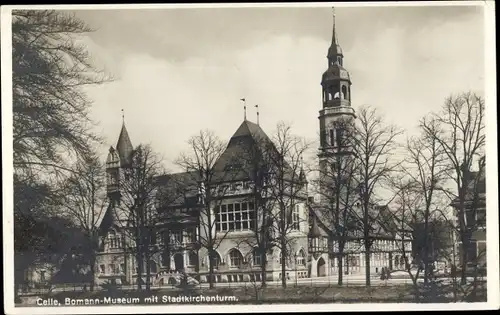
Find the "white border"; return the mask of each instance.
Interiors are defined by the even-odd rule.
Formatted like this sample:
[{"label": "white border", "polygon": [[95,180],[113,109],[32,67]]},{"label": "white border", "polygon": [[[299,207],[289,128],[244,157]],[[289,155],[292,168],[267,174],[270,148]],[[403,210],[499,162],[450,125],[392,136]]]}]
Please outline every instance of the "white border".
[{"label": "white border", "polygon": [[496,62],[494,1],[455,1],[373,2],[355,3],[351,2],[335,3],[270,3],[206,4],[133,4],[111,5],[62,5],[2,6],[1,13],[2,108],[2,127],[3,209],[12,209],[13,204],[12,151],[12,107],[7,104],[12,104],[11,10],[16,9],[42,9],[75,10],[96,9],[103,10],[126,9],[233,8],[275,7],[369,7],[394,6],[484,6],[485,68],[486,133],[487,177],[487,231],[488,249],[487,253],[488,271],[488,303],[416,304],[407,303],[393,304],[298,304],[236,305],[227,306],[217,305],[162,305],[141,306],[44,307],[14,307],[13,285],[14,281],[13,258],[13,211],[3,211],[4,251],[3,261],[4,271],[4,309],[7,314],[93,314],[109,312],[127,314],[144,313],[164,313],[168,312],[185,313],[210,313],[217,312],[228,313],[265,311],[270,312],[328,311],[413,310],[430,310],[499,309],[499,282],[494,280],[499,278],[498,263],[499,259],[498,244],[499,234],[498,223],[498,193],[497,178],[492,174],[498,174],[497,162],[496,97],[496,79],[494,66]]}]

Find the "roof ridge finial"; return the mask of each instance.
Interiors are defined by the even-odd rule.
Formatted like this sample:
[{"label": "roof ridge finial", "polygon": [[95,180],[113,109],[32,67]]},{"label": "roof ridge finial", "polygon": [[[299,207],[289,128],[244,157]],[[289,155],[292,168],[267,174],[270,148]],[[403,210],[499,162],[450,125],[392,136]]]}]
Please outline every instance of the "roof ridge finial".
[{"label": "roof ridge finial", "polygon": [[257,111],[257,125],[261,125],[259,123],[259,105],[257,104],[256,103],[255,107]]},{"label": "roof ridge finial", "polygon": [[121,109],[122,115],[122,124],[124,124],[124,109]]}]

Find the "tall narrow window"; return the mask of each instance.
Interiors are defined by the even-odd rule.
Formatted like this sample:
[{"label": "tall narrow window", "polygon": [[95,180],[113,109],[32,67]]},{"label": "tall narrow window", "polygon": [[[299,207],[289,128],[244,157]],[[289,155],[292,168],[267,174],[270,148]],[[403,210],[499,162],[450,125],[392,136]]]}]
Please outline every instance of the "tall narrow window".
[{"label": "tall narrow window", "polygon": [[334,129],[330,129],[329,132],[330,145],[333,146],[335,145],[334,133]]},{"label": "tall narrow window", "polygon": [[343,138],[342,140],[343,133],[342,129],[336,129],[336,136],[337,146],[340,147],[342,146],[342,144]]},{"label": "tall narrow window", "polygon": [[156,232],[155,230],[151,229],[150,232],[150,243],[151,245],[155,245],[157,241]]},{"label": "tall narrow window", "polygon": [[347,97],[347,89],[345,85],[343,85],[342,88],[342,99],[346,99]]},{"label": "tall narrow window", "polygon": [[295,205],[295,206],[292,213],[292,229],[298,231],[300,228],[299,219],[300,221],[300,207],[299,205]]}]

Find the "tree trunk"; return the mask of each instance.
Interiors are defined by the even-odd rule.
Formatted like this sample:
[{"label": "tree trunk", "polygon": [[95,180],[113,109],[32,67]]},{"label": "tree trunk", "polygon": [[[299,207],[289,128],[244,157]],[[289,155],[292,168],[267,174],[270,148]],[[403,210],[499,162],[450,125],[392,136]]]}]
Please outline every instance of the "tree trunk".
[{"label": "tree trunk", "polygon": [[266,252],[265,250],[261,252],[261,285],[262,287],[266,287],[267,283],[266,281],[268,280],[266,279],[267,273],[267,257]]},{"label": "tree trunk", "polygon": [[89,287],[90,292],[92,292],[94,291],[95,283],[95,279],[96,275],[95,271],[96,265],[96,258],[95,253],[93,253],[91,258],[90,267],[91,278],[90,281],[90,289]]},{"label": "tree trunk", "polygon": [[281,263],[281,273],[282,279],[281,277],[282,283],[282,287],[285,288],[286,288],[287,283],[286,274],[286,263],[287,255],[286,244],[284,236],[281,236],[281,258],[282,256]]},{"label": "tree trunk", "polygon": [[[338,257],[338,263],[337,261],[338,267],[338,285],[341,286],[343,285],[343,254],[342,252],[339,252]],[[340,249],[338,250],[340,251]]]},{"label": "tree trunk", "polygon": [[369,286],[371,285],[370,270],[370,264],[371,250],[369,245],[367,243],[365,246],[365,276],[366,286],[370,287]]},{"label": "tree trunk", "polygon": [[147,237],[144,243],[145,243],[144,254],[145,258],[146,274],[146,284],[145,282],[146,287],[146,291],[149,292],[151,288],[151,273],[150,254],[150,233],[146,233]]},{"label": "tree trunk", "polygon": [[[148,258],[146,258],[146,291],[148,291],[149,292],[151,288],[151,267],[150,262]],[[148,257],[148,255],[145,256]]]},{"label": "tree trunk", "polygon": [[212,289],[214,288],[214,264],[215,254],[213,249],[211,248],[209,248],[209,288]]},{"label": "tree trunk", "polygon": [[143,258],[141,252],[140,246],[138,246],[136,255],[137,267],[137,287],[138,291],[142,291],[142,280],[143,262]]}]

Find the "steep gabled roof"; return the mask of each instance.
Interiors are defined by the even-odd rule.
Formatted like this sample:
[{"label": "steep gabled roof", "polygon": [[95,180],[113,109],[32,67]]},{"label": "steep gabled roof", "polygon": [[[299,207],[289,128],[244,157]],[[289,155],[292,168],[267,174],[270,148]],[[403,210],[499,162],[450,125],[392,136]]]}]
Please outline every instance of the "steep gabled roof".
[{"label": "steep gabled roof", "polygon": [[258,125],[246,120],[244,120],[230,139],[224,152],[214,166],[214,169],[217,173],[216,178],[217,181],[222,181],[245,180],[250,179],[252,159],[252,155],[256,152],[253,150],[260,150],[259,146],[266,142],[270,144],[270,139]]},{"label": "steep gabled roof", "polygon": [[[216,176],[218,181],[233,181],[250,179],[255,163],[262,163],[275,164],[270,161],[276,160],[279,153],[272,141],[259,125],[245,119],[231,138],[225,151],[218,160],[215,165]],[[286,180],[300,181],[299,169],[295,170],[285,161],[284,170],[284,175]],[[272,169],[272,164],[267,168]],[[261,161],[254,161],[258,158]]]}]

